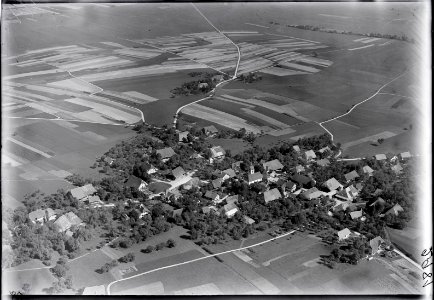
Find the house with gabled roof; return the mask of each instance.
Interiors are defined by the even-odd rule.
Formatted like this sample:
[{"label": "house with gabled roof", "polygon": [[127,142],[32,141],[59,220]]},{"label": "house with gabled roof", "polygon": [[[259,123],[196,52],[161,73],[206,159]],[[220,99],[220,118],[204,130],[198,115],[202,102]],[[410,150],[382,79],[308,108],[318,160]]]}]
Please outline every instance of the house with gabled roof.
[{"label": "house with gabled roof", "polygon": [[236,175],[235,171],[231,168],[221,171],[225,174],[228,175],[229,179],[230,178],[236,177]]},{"label": "house with gabled roof", "polygon": [[210,147],[211,154],[212,159],[221,158],[225,156],[225,150],[220,146],[215,146],[211,148]]},{"label": "house with gabled roof", "polygon": [[333,211],[335,212],[342,211],[346,211],[349,207],[351,202],[349,201],[345,201],[335,200],[335,203],[333,207]]},{"label": "house with gabled roof", "polygon": [[387,160],[387,158],[385,154],[376,154],[375,157],[376,160],[379,161]]},{"label": "house with gabled roof", "polygon": [[96,193],[97,192],[95,188],[94,188],[92,184],[86,184],[86,185],[72,189],[71,188],[70,192],[73,197],[79,201],[86,201],[88,197]]},{"label": "house with gabled roof", "polygon": [[106,290],[104,285],[100,285],[96,286],[92,286],[86,287],[83,289],[82,295],[106,295]]},{"label": "house with gabled roof", "polygon": [[233,203],[229,204],[227,204],[223,206],[222,210],[228,219],[234,216],[239,210],[237,206]]},{"label": "house with gabled roof", "polygon": [[245,215],[243,217],[244,222],[249,225],[251,225],[255,223],[255,221],[251,218]]},{"label": "house with gabled roof", "polygon": [[64,232],[68,230],[73,226],[76,225],[74,226],[82,225],[83,223],[81,219],[76,215],[72,212],[69,212],[59,217],[54,223],[55,227],[57,227],[59,233],[60,232]]},{"label": "house with gabled roof", "polygon": [[356,170],[354,170],[350,172],[345,174],[344,175],[345,178],[347,183],[359,177],[358,172],[357,174]]},{"label": "house with gabled roof", "polygon": [[339,241],[345,240],[346,239],[350,237],[351,233],[351,232],[348,228],[344,228],[344,229],[337,232],[338,237]]},{"label": "house with gabled roof", "polygon": [[221,187],[223,182],[222,178],[219,178],[212,180],[212,184],[214,189],[222,188]]},{"label": "house with gabled roof", "polygon": [[339,190],[343,188],[343,185],[338,182],[334,177],[332,177],[324,183],[324,186],[330,190],[328,191]]},{"label": "house with gabled roof", "polygon": [[156,153],[160,155],[162,160],[165,161],[166,161],[176,154],[172,147],[167,147],[162,149],[156,150]]},{"label": "house with gabled roof", "polygon": [[288,193],[294,193],[297,187],[296,183],[293,182],[289,180],[289,181],[282,183],[281,187],[282,193],[285,196],[287,196]]},{"label": "house with gabled roof", "polygon": [[257,182],[261,182],[263,179],[263,174],[259,173],[261,172],[255,172],[257,173],[249,174],[248,175],[248,183],[249,185]]},{"label": "house with gabled roof", "polygon": [[147,174],[150,174],[148,175],[156,173],[158,170],[156,167],[151,164],[150,163],[148,170],[147,169]]},{"label": "house with gabled roof", "polygon": [[293,182],[297,183],[300,187],[304,187],[309,188],[314,185],[314,181],[309,177],[302,175],[296,174],[290,177],[290,178]]},{"label": "house with gabled roof", "polygon": [[218,201],[220,197],[218,193],[213,191],[208,190],[208,191],[205,192],[204,197],[214,201]]},{"label": "house with gabled roof", "polygon": [[397,175],[401,173],[403,170],[402,166],[400,164],[396,164],[397,165],[393,165],[391,168],[393,172]]},{"label": "house with gabled roof", "polygon": [[385,241],[379,236],[378,236],[373,239],[369,241],[369,244],[371,248],[371,254],[374,255],[377,253],[381,250],[381,246],[385,244]]},{"label": "house with gabled roof", "polygon": [[177,179],[185,176],[186,174],[185,170],[180,166],[178,166],[178,167],[172,170],[172,175]]},{"label": "house with gabled roof", "polygon": [[307,200],[311,200],[316,199],[322,196],[324,194],[315,187],[313,187],[300,194],[300,197]]},{"label": "house with gabled roof", "polygon": [[325,146],[327,147],[322,148],[319,150],[317,151],[322,154],[323,153],[327,151],[331,151],[332,150],[328,147],[330,146]]},{"label": "house with gabled roof", "polygon": [[137,177],[138,176],[131,175],[124,185],[127,188],[132,188],[139,191],[144,192],[147,190],[147,183],[143,180],[142,179]]},{"label": "house with gabled roof", "polygon": [[28,216],[32,223],[36,224],[37,223],[42,223],[53,220],[56,218],[56,215],[52,208],[47,208],[45,209],[40,209],[30,212]]},{"label": "house with gabled roof", "polygon": [[316,155],[314,151],[313,150],[309,150],[305,152],[305,157],[307,161],[308,161],[312,160],[316,158]]},{"label": "house with gabled roof", "polygon": [[403,212],[404,210],[401,205],[397,204],[394,205],[394,206],[385,213],[385,215],[394,214],[392,215],[398,216],[399,212]]},{"label": "house with gabled roof", "polygon": [[364,174],[369,174],[367,175],[372,176],[374,172],[374,171],[370,166],[366,165],[362,168]]},{"label": "house with gabled roof", "polygon": [[330,163],[330,161],[326,158],[322,159],[321,159],[315,162],[320,166],[325,167],[329,165]]},{"label": "house with gabled roof", "polygon": [[189,132],[187,131],[182,131],[184,132],[179,132],[178,135],[178,141],[181,142],[188,142],[188,136]]},{"label": "house with gabled roof", "polygon": [[281,198],[282,196],[277,188],[275,188],[264,192],[264,200],[267,205],[270,202]]},{"label": "house with gabled roof", "polygon": [[296,173],[300,173],[305,171],[305,170],[304,166],[300,165],[298,165],[295,167]]},{"label": "house with gabled roof", "polygon": [[213,125],[209,125],[211,126],[207,126],[203,128],[204,133],[208,135],[212,135],[218,133],[218,129]]},{"label": "house with gabled roof", "polygon": [[293,145],[293,147],[292,147],[295,152],[299,153],[301,151],[299,146],[297,145]]},{"label": "house with gabled roof", "polygon": [[410,152],[403,152],[401,153],[400,154],[401,160],[405,160],[411,158],[412,156]]},{"label": "house with gabled roof", "polygon": [[342,199],[346,201],[353,201],[354,198],[357,197],[358,193],[358,190],[352,185],[349,186],[335,194],[335,197]]},{"label": "house with gabled roof", "polygon": [[232,203],[233,204],[238,203],[239,199],[239,195],[230,195],[232,196],[228,196],[226,199],[226,203],[228,204]]},{"label": "house with gabled roof", "polygon": [[350,216],[352,220],[357,219],[362,217],[363,213],[363,211],[361,210],[357,211],[354,211],[350,212]]},{"label": "house with gabled roof", "polygon": [[100,207],[101,207],[105,204],[104,203],[100,198],[98,195],[93,195],[95,196],[90,196],[88,199],[89,205],[95,208]]},{"label": "house with gabled roof", "polygon": [[263,163],[263,167],[265,171],[269,172],[274,171],[281,171],[283,168],[284,167],[278,159],[276,159]]}]

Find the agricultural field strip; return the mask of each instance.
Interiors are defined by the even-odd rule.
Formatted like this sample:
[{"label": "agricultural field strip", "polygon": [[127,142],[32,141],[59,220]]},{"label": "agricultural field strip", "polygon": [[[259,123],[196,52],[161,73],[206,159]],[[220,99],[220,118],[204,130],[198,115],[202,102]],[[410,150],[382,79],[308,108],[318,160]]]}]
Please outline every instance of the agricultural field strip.
[{"label": "agricultural field strip", "polygon": [[298,71],[287,69],[280,68],[278,67],[272,67],[274,66],[260,70],[260,72],[273,75],[279,76],[283,76],[300,75],[308,74],[310,73]]},{"label": "agricultural field strip", "polygon": [[23,147],[31,151],[39,154],[47,158],[51,158],[52,156],[42,151],[24,143],[15,139],[11,137],[8,137],[7,140]]},{"label": "agricultural field strip", "polygon": [[107,294],[110,295],[110,289],[112,285],[118,282],[119,282],[131,279],[144,275],[155,272],[160,270],[172,268],[178,266],[187,264],[198,261],[225,254],[243,250],[258,246],[264,244],[268,243],[289,235],[295,232],[297,230],[293,230],[291,231],[283,234],[273,238],[248,246],[235,249],[229,250],[214,254],[212,254],[202,257],[188,261],[171,265],[158,268],[138,274],[125,278],[114,281],[108,284],[107,289]]},{"label": "agricultural field strip", "polygon": [[376,45],[372,44],[369,44],[371,45],[368,45],[360,47],[348,49],[346,50],[352,51],[362,49],[368,48]]},{"label": "agricultural field strip", "polygon": [[332,118],[328,120],[317,123],[317,124],[325,130],[331,137],[332,142],[334,138],[334,137],[332,133],[325,127],[322,125],[325,123],[338,119],[351,113],[356,107],[373,98],[379,94],[383,89],[396,80],[408,73],[410,71],[405,71],[383,85],[373,94],[367,98],[361,101],[354,105],[353,106],[349,111],[336,117]]},{"label": "agricultural field strip", "polygon": [[289,125],[274,119],[263,114],[255,111],[248,108],[242,108],[241,110],[248,114],[261,120],[272,125],[281,129],[285,129],[291,126],[289,126]]}]

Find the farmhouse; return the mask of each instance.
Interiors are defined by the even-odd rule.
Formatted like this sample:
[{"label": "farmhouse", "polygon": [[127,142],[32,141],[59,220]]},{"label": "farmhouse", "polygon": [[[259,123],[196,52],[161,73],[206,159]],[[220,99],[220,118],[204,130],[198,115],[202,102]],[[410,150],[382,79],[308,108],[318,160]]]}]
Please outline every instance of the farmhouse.
[{"label": "farmhouse", "polygon": [[88,184],[83,186],[75,188],[70,190],[71,195],[76,199],[80,201],[86,201],[88,197],[96,193],[96,189],[94,188],[92,184]]},{"label": "farmhouse", "polygon": [[341,185],[334,177],[328,180],[324,183],[324,186],[330,190],[328,191],[339,190],[343,188],[343,187],[342,183]]},{"label": "farmhouse", "polygon": [[344,189],[343,189],[335,195],[338,198],[342,199],[346,201],[353,201],[353,200],[358,194],[358,190],[352,185],[350,185],[350,186]]},{"label": "farmhouse", "polygon": [[186,174],[184,170],[181,166],[178,166],[178,167],[172,170],[172,175],[177,179],[185,176]]},{"label": "farmhouse", "polygon": [[50,221],[56,218],[55,212],[50,208],[46,208],[48,209],[39,209],[30,213],[29,214],[29,219],[30,219],[32,223],[36,224],[37,223],[43,223],[49,221]]},{"label": "farmhouse", "polygon": [[209,125],[211,126],[207,126],[203,128],[205,134],[208,135],[212,135],[218,133],[218,129],[213,125]]},{"label": "farmhouse", "polygon": [[200,179],[198,177],[194,177],[191,179],[186,183],[182,185],[182,188],[186,190],[190,190],[191,188],[200,186]]},{"label": "farmhouse", "polygon": [[264,192],[264,200],[266,204],[270,202],[278,199],[282,197],[282,196],[277,188],[275,188]]},{"label": "farmhouse", "polygon": [[147,170],[147,174],[150,174],[148,175],[156,173],[158,171],[157,167],[156,169],[152,164],[148,167],[150,168]]},{"label": "farmhouse", "polygon": [[294,145],[293,148],[294,151],[298,153],[301,151],[299,146],[298,145]]},{"label": "farmhouse", "polygon": [[225,150],[220,146],[217,146],[210,148],[211,153],[211,157],[214,158],[220,158],[224,157],[225,153]]},{"label": "farmhouse", "polygon": [[313,150],[309,150],[305,152],[305,157],[307,161],[312,160],[316,158],[316,155],[314,151]]},{"label": "farmhouse", "polygon": [[233,203],[231,204],[227,204],[223,206],[223,210],[226,216],[226,217],[230,218],[234,216],[238,211],[238,207],[234,204]]},{"label": "farmhouse", "polygon": [[358,211],[356,211],[350,212],[350,216],[352,220],[357,219],[362,217],[362,210]]},{"label": "farmhouse", "polygon": [[258,173],[248,174],[248,183],[249,185],[257,182],[261,182],[263,178],[263,176],[260,172],[256,172]]},{"label": "farmhouse", "polygon": [[178,135],[178,141],[180,142],[184,142],[184,139],[187,143],[188,141],[188,136],[189,132],[187,131],[182,131],[184,132],[179,132]]},{"label": "farmhouse", "polygon": [[239,195],[230,195],[232,196],[228,196],[226,199],[226,203],[229,204],[233,204],[238,203],[239,199]]},{"label": "farmhouse", "polygon": [[296,173],[300,173],[305,171],[305,170],[304,166],[300,165],[297,165],[295,169],[296,169]]},{"label": "farmhouse", "polygon": [[304,199],[309,200],[316,199],[322,196],[324,194],[315,187],[312,188],[300,194],[300,197]]},{"label": "farmhouse", "polygon": [[401,160],[403,160],[411,158],[413,156],[409,153],[411,152],[402,152],[404,153],[400,153]]},{"label": "farmhouse", "polygon": [[112,165],[114,161],[115,160],[110,157],[106,156],[104,159],[104,163],[105,162],[110,165]]},{"label": "farmhouse", "polygon": [[309,188],[313,186],[314,185],[314,181],[309,177],[302,175],[297,174],[295,175],[290,177],[291,180],[297,183],[300,187],[304,187]]},{"label": "farmhouse", "polygon": [[132,188],[139,191],[144,192],[147,190],[147,183],[141,179],[133,175],[131,175],[128,180],[124,184],[126,188]]},{"label": "farmhouse", "polygon": [[220,197],[218,193],[217,192],[209,191],[208,189],[204,195],[204,197],[209,199],[213,201],[219,201]]},{"label": "farmhouse", "polygon": [[344,201],[335,200],[335,204],[333,208],[333,211],[336,212],[342,211],[346,211],[349,207],[350,202],[348,201],[342,202]]},{"label": "farmhouse", "polygon": [[379,161],[386,160],[387,158],[385,154],[376,154],[375,157],[376,160]]},{"label": "farmhouse", "polygon": [[351,231],[347,228],[346,228],[342,230],[337,233],[339,241],[341,241],[346,239],[351,236]]},{"label": "farmhouse", "polygon": [[365,174],[369,174],[367,175],[372,176],[374,171],[370,166],[367,165],[362,168],[363,169],[363,173]]},{"label": "farmhouse", "polygon": [[380,236],[378,236],[373,239],[369,241],[369,244],[371,248],[371,254],[373,255],[377,253],[381,250],[383,244],[384,246],[385,242]]},{"label": "farmhouse", "polygon": [[399,204],[395,204],[394,206],[385,213],[385,215],[394,214],[396,216],[398,216],[399,212],[403,212],[404,210]]},{"label": "farmhouse", "polygon": [[401,173],[403,169],[401,165],[399,164],[397,164],[391,167],[391,168],[394,173],[398,175],[399,174]]},{"label": "farmhouse", "polygon": [[101,207],[105,204],[104,203],[100,198],[98,195],[93,195],[95,196],[90,196],[88,199],[89,205],[95,208],[97,207]]},{"label": "farmhouse", "polygon": [[325,167],[330,164],[330,161],[326,158],[322,159],[321,159],[316,162],[319,166]]},{"label": "farmhouse", "polygon": [[83,224],[82,220],[76,215],[72,212],[69,212],[59,217],[54,223],[54,225],[58,228],[58,232],[64,232],[68,230],[73,226],[75,225],[79,225]]},{"label": "farmhouse", "polygon": [[223,182],[222,178],[218,178],[214,180],[213,179],[212,184],[214,189],[220,188],[221,187]]},{"label": "farmhouse", "polygon": [[330,151],[330,148],[327,146],[323,148],[318,151],[318,152],[322,154],[323,153],[327,151]]},{"label": "farmhouse", "polygon": [[255,221],[253,219],[249,217],[244,215],[243,218],[245,223],[249,225],[251,225],[255,223]]},{"label": "farmhouse", "polygon": [[207,88],[208,87],[208,83],[199,83],[198,86],[199,89]]},{"label": "farmhouse", "polygon": [[296,183],[295,183],[291,181],[287,181],[289,182],[284,182],[281,186],[282,194],[285,196],[287,196],[288,192],[292,193],[295,192],[297,186]]},{"label": "farmhouse", "polygon": [[229,176],[227,177],[230,178],[236,177],[235,171],[234,170],[230,168],[230,169],[223,170],[223,173]]},{"label": "farmhouse", "polygon": [[345,178],[347,183],[359,177],[358,173],[354,170],[344,175]]},{"label": "farmhouse", "polygon": [[174,150],[170,147],[165,147],[167,148],[160,149],[155,152],[160,155],[162,160],[164,161],[169,159],[170,158],[175,154]]},{"label": "farmhouse", "polygon": [[274,160],[263,163],[263,166],[264,170],[268,172],[273,171],[280,171],[282,170],[284,166],[281,164],[279,160],[276,159]]}]

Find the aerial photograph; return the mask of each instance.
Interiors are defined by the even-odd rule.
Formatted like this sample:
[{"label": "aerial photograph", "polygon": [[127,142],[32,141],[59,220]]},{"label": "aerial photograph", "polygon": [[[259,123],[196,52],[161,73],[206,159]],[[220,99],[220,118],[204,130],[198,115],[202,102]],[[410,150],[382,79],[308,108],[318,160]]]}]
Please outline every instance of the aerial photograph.
[{"label": "aerial photograph", "polygon": [[1,117],[2,296],[19,295],[346,295],[432,295],[431,77],[430,2],[333,2],[143,3],[88,1],[50,3],[31,1],[1,1]]}]

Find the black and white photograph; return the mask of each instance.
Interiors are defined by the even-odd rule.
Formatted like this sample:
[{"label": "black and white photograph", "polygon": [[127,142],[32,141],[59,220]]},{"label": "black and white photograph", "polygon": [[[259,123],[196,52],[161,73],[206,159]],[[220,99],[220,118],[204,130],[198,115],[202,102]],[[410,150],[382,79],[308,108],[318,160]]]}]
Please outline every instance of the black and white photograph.
[{"label": "black and white photograph", "polygon": [[432,265],[431,6],[430,1],[248,2],[10,1],[1,4],[1,123],[2,297],[21,295],[80,295],[217,296],[318,295],[432,297],[433,285]]}]

